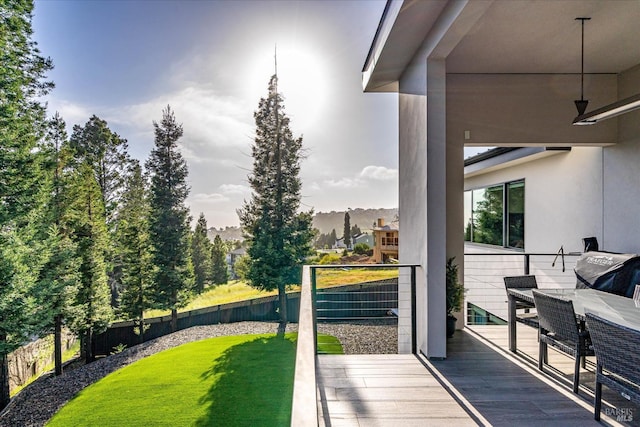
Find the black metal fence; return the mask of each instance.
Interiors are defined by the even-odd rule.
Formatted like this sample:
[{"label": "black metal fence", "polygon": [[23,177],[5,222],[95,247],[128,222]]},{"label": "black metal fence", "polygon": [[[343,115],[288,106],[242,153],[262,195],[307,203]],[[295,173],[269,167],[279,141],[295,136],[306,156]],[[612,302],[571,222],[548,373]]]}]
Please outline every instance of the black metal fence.
[{"label": "black metal fence", "polygon": [[[318,301],[322,300],[322,315],[318,317],[326,321],[355,319],[364,320],[375,318],[389,317],[393,309],[397,308],[397,278],[359,284],[340,286],[318,290]],[[181,330],[196,326],[245,321],[279,321],[277,296],[269,296],[250,300],[220,305],[179,313],[177,329]],[[135,326],[132,321],[113,323],[105,332],[95,335],[93,345],[95,355],[108,355],[117,347],[122,345],[130,347],[140,343],[139,335],[135,331]],[[144,334],[144,341],[148,341],[171,333],[171,315],[145,319],[148,328]],[[287,314],[289,322],[297,322],[299,315],[300,292],[287,293]]]},{"label": "black metal fence", "polygon": [[[270,296],[250,300],[220,305],[179,313],[177,329],[180,330],[195,326],[246,321],[276,321],[280,319],[277,312],[278,296]],[[140,343],[139,335],[135,334],[135,326],[132,321],[113,323],[105,332],[96,335],[94,339],[94,350],[96,355],[109,355],[118,345],[132,346]],[[148,327],[144,334],[144,340],[148,341],[171,333],[171,315],[145,319]],[[298,322],[300,292],[287,293],[287,312],[289,321]]]},{"label": "black metal fence", "polygon": [[320,289],[316,289],[316,311],[317,321],[370,320],[374,319],[387,318],[397,312],[398,302],[398,278],[392,278],[373,282]]}]

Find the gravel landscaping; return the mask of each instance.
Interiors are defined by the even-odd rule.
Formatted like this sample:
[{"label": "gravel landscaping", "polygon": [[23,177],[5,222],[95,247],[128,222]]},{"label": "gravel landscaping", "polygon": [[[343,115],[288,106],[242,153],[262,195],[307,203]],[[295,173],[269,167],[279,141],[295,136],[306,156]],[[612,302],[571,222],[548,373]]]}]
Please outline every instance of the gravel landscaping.
[{"label": "gravel landscaping", "polygon": [[[43,376],[18,393],[0,415],[0,427],[30,426],[43,426],[55,413],[60,408],[76,394],[87,386],[118,369],[145,357],[179,345],[211,337],[248,334],[277,333],[278,324],[270,322],[239,322],[235,323],[193,327],[126,349],[122,352],[98,360],[93,363],[66,370],[61,376],[55,377],[49,374]],[[343,346],[345,354],[390,354],[397,353],[397,327],[394,321],[364,321],[351,323],[327,323],[318,325],[319,332],[335,336],[339,339]],[[297,331],[297,324],[287,324],[287,332]]]}]

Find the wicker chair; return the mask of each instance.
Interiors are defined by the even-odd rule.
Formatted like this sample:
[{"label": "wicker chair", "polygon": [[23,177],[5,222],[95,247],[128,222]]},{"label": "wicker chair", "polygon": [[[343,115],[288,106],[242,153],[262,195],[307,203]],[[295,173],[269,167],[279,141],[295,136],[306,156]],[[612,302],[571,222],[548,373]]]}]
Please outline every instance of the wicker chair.
[{"label": "wicker chair", "polygon": [[539,356],[538,367],[543,372],[543,365],[548,362],[547,357],[547,349],[548,345],[575,358],[575,366],[573,382],[573,392],[578,394],[579,378],[581,362],[584,367],[585,356],[594,355],[591,345],[588,332],[579,327],[572,301],[556,297],[534,290],[533,293],[539,321]]},{"label": "wicker chair", "polygon": [[594,404],[594,420],[600,420],[602,389],[602,384],[606,385],[609,389],[619,392],[627,399],[636,403],[640,403],[640,351],[640,331],[635,330],[616,324],[591,313],[586,313],[587,326],[590,331],[597,361],[596,382],[596,390]]},{"label": "wicker chair", "polygon": [[[537,289],[537,283],[534,275],[524,275],[522,276],[511,276],[503,278],[506,289]],[[520,310],[524,309],[524,312],[516,313],[516,321],[537,329],[539,326],[537,313],[530,312],[530,309],[536,307],[532,304],[522,301],[517,303],[516,310]]]}]

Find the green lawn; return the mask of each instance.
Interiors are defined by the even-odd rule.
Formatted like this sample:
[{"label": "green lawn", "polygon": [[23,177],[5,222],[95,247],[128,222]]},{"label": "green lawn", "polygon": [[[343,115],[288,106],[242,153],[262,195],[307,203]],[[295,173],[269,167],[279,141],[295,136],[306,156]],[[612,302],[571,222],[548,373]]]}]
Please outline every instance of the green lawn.
[{"label": "green lawn", "polygon": [[[48,426],[274,426],[289,426],[290,418],[295,358],[295,342],[297,335],[292,333],[283,337],[272,334],[219,337],[183,345],[140,360],[113,373],[83,390],[51,419]],[[342,353],[342,349],[335,337],[321,336],[318,350],[324,352]]]}]

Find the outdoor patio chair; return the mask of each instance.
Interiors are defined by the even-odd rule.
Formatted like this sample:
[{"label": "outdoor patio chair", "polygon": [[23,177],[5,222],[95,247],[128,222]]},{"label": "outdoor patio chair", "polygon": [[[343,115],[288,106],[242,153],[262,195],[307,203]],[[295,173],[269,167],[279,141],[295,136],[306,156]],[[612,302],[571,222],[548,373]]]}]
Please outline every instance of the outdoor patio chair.
[{"label": "outdoor patio chair", "polygon": [[581,363],[583,367],[586,356],[594,355],[589,337],[589,333],[578,325],[572,301],[556,297],[534,290],[533,294],[539,322],[539,355],[538,368],[543,371],[543,364],[548,363],[547,348],[548,344],[558,350],[575,358],[575,365],[573,383],[573,392],[578,394],[579,379]]},{"label": "outdoor patio chair", "polygon": [[[516,305],[516,310],[525,310],[520,312],[521,313],[516,312],[516,321],[537,329],[538,327],[538,317],[536,312],[530,312],[530,309],[534,308],[534,305],[520,300]],[[504,278],[505,289],[537,289],[537,283],[534,275],[523,275],[521,276],[509,276]]]},{"label": "outdoor patio chair", "polygon": [[587,326],[590,332],[597,363],[596,380],[596,390],[594,402],[594,417],[596,421],[600,419],[602,393],[602,384],[606,385],[610,389],[620,393],[625,398],[636,403],[640,403],[640,354],[638,350],[640,346],[640,332],[614,323],[591,313],[586,313],[586,320]]}]

